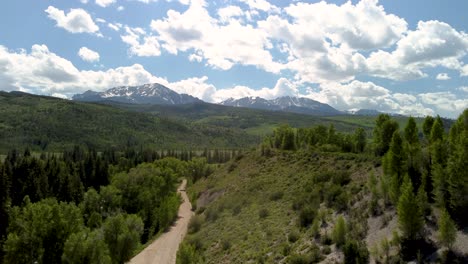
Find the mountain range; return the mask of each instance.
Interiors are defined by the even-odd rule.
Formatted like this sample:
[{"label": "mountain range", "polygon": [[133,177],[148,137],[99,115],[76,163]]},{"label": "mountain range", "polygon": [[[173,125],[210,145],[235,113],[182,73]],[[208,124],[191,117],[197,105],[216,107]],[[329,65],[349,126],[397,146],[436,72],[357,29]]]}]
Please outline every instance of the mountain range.
[{"label": "mountain range", "polygon": [[[203,103],[203,101],[187,94],[180,94],[163,85],[156,83],[151,84],[146,84],[138,86],[121,86],[109,89],[103,92],[97,92],[89,90],[81,94],[77,94],[73,96],[73,100],[89,102],[103,102],[107,101],[134,104],[167,105],[180,105],[196,103]],[[246,97],[238,99],[231,98],[219,103],[220,105],[236,107],[240,107],[273,111],[279,111],[311,115],[324,116],[328,116],[348,114],[365,115],[378,115],[379,112],[372,110],[358,110],[350,112],[342,112],[328,105],[308,98],[285,96],[269,100],[258,97]]]},{"label": "mountain range", "polygon": [[72,99],[78,101],[92,102],[107,101],[111,101],[136,104],[149,104],[172,105],[176,105],[200,102],[202,101],[192,96],[185,94],[180,94],[158,83],[154,83],[152,84],[146,84],[138,86],[122,86],[109,89],[103,92],[97,92],[89,90],[81,94],[74,95]]}]

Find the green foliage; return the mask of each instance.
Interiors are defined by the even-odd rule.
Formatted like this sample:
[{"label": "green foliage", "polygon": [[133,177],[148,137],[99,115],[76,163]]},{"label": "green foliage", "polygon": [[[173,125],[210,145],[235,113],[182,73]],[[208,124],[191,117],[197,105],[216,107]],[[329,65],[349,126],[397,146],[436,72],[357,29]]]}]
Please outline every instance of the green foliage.
[{"label": "green foliage", "polygon": [[95,264],[110,264],[111,260],[110,253],[107,245],[104,239],[104,235],[102,230],[98,229],[91,231],[89,229],[85,229],[77,233],[71,234],[65,243],[64,247],[64,251],[62,257],[62,263],[71,264],[78,264],[82,263]]},{"label": "green foliage", "polygon": [[366,137],[366,133],[364,129],[362,128],[357,128],[355,131],[354,135],[355,147],[356,152],[363,152],[366,146],[367,141]]},{"label": "green foliage", "polygon": [[109,248],[110,255],[112,259],[112,263],[126,263],[131,257],[135,249],[139,246],[140,237],[143,232],[143,223],[140,217],[133,215],[120,214],[108,218],[103,224],[103,228],[104,238]]},{"label": "green foliage", "polygon": [[273,140],[275,149],[276,148],[286,150],[295,150],[296,148],[295,132],[293,128],[292,128],[287,125],[283,125],[279,127],[274,131]]},{"label": "green foliage", "polygon": [[203,217],[200,215],[194,215],[190,220],[188,227],[188,232],[190,233],[194,233],[198,232],[201,228],[202,225],[204,221]]},{"label": "green foliage", "polygon": [[347,264],[362,264],[369,263],[369,252],[365,243],[360,243],[354,240],[348,239],[345,244],[343,248],[344,258],[344,263]]},{"label": "green foliage", "polygon": [[431,132],[434,122],[434,118],[431,116],[426,116],[423,123],[423,133],[426,139],[429,139],[430,137]]},{"label": "green foliage", "polygon": [[346,241],[347,227],[346,223],[343,217],[343,216],[340,215],[336,221],[334,229],[332,234],[333,242],[339,247],[345,244]]},{"label": "green foliage", "polygon": [[5,262],[10,263],[60,263],[64,247],[65,242],[71,234],[78,232],[83,228],[83,222],[80,210],[76,205],[58,202],[54,199],[46,199],[36,203],[30,203],[27,198],[24,207],[13,207],[11,213],[11,219],[8,231],[8,236],[4,246],[5,252]]},{"label": "green foliage", "polygon": [[137,112],[131,107],[139,107],[143,108],[146,106],[122,106],[102,105],[94,103],[86,103],[15,92],[10,93],[0,92],[0,124],[0,138],[9,138],[0,142],[0,151],[5,153],[8,149],[30,147],[35,151],[62,151],[76,145],[87,146],[102,151],[110,147],[114,147],[121,150],[128,146],[142,146],[156,148],[200,148],[207,147],[232,148],[247,147],[258,143],[258,137],[248,134],[244,130],[233,125],[226,127],[210,124],[197,124],[180,120],[183,114],[169,118],[164,115],[156,115],[143,111]]},{"label": "green foliage", "polygon": [[435,120],[431,129],[430,138],[430,142],[433,143],[437,141],[442,141],[444,138],[444,128],[442,120],[439,115]]},{"label": "green foliage", "polygon": [[451,249],[456,239],[456,233],[457,231],[456,226],[454,222],[450,217],[449,213],[444,209],[443,209],[439,218],[438,225],[438,232],[439,240],[443,246],[448,247],[446,248]]},{"label": "green foliage", "polygon": [[401,195],[399,198],[397,209],[398,219],[398,223],[399,227],[403,234],[403,237],[407,239],[412,240],[416,239],[423,227],[424,223],[423,213],[413,192],[413,186],[408,176],[406,176],[403,183],[401,187]]},{"label": "green foliage", "polygon": [[450,131],[451,139],[453,148],[452,149],[451,155],[448,160],[447,165],[448,178],[447,180],[449,197],[449,207],[451,212],[463,221],[468,221],[468,217],[466,213],[468,210],[468,175],[467,171],[468,165],[468,108],[458,119]]},{"label": "green foliage", "polygon": [[397,122],[391,119],[388,114],[381,114],[377,117],[376,122],[373,133],[373,141],[376,155],[383,156],[388,150],[390,146],[391,141],[395,131],[398,131],[399,126]]},{"label": "green foliage", "polygon": [[176,263],[179,264],[199,264],[204,263],[201,257],[194,246],[188,243],[182,243],[179,248],[177,255]]}]

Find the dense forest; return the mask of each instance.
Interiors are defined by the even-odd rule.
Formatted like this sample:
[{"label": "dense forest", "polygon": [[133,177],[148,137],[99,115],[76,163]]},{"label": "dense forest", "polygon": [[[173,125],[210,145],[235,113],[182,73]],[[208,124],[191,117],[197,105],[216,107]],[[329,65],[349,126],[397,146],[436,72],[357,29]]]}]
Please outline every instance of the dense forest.
[{"label": "dense forest", "polygon": [[196,213],[189,226],[189,234],[178,254],[178,263],[256,262],[261,263],[313,263],[321,261],[352,263],[366,263],[371,260],[381,263],[398,263],[409,261],[447,263],[465,263],[468,259],[466,244],[457,241],[466,237],[468,202],[468,154],[468,110],[465,110],[448,129],[440,117],[426,117],[419,128],[414,118],[409,118],[402,128],[393,117],[382,113],[376,118],[372,136],[359,128],[352,133],[338,133],[332,125],[300,129],[284,126],[277,128],[272,136],[266,138],[258,149],[233,160],[207,178],[196,183],[188,189],[195,199]]},{"label": "dense forest", "polygon": [[206,150],[197,153],[189,151],[160,151],[127,149],[122,152],[109,150],[99,153],[76,146],[72,150],[57,154],[44,154],[31,153],[28,149],[21,153],[15,150],[10,151],[0,166],[0,241],[2,248],[0,259],[7,263],[123,263],[129,260],[140,246],[145,243],[158,233],[167,229],[176,217],[180,201],[176,191],[178,179],[187,178],[193,181],[210,173],[211,169],[209,163],[225,162],[238,151]]}]

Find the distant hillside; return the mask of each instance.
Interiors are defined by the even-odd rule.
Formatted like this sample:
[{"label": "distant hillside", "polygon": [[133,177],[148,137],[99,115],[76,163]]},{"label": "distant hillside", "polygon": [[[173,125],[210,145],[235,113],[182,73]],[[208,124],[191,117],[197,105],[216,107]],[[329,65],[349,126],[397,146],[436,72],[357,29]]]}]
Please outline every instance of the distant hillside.
[{"label": "distant hillside", "polygon": [[168,88],[160,84],[155,83],[153,84],[146,84],[138,86],[122,86],[109,89],[103,92],[97,92],[89,90],[82,94],[77,94],[73,96],[73,100],[90,102],[107,101],[113,101],[126,103],[143,104],[151,104],[174,105],[201,102],[201,100],[186,94],[179,94]]},{"label": "distant hillside", "polygon": [[[181,105],[146,105],[126,104],[114,102],[101,102],[121,108],[140,112],[144,112],[192,123],[196,125],[210,125],[228,128],[236,128],[243,129],[253,135],[265,135],[271,133],[276,126],[283,124],[288,124],[295,127],[308,127],[321,124],[327,126],[334,124],[335,128],[340,131],[353,131],[361,125],[351,122],[346,122],[346,116],[338,120],[330,119],[326,117],[295,113],[238,107],[227,106],[207,103],[196,103]],[[374,122],[374,117],[366,117],[370,122]]]},{"label": "distant hillside", "polygon": [[208,124],[200,125],[194,125],[150,114],[120,109],[111,106],[91,103],[75,102],[51,97],[39,96],[17,92],[0,92],[0,145],[0,152],[5,152],[12,148],[23,148],[29,145],[34,150],[59,151],[76,144],[83,144],[101,150],[108,147],[122,148],[128,145],[158,148],[201,148],[206,147],[217,148],[229,148],[246,147],[258,143],[258,137],[247,135],[243,130],[213,126]]},{"label": "distant hillside", "polygon": [[311,99],[286,96],[270,100],[268,100],[258,97],[246,97],[239,99],[229,99],[221,103],[222,105],[260,109],[275,111],[281,111],[305,114],[321,116],[330,115],[342,115],[343,113],[326,104],[321,103]]}]

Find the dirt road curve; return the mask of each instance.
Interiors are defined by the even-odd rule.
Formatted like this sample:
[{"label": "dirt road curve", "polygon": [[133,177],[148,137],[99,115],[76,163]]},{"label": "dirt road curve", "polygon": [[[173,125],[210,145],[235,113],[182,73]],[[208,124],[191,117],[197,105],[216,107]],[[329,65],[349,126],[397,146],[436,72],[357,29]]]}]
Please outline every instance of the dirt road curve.
[{"label": "dirt road curve", "polygon": [[178,213],[178,219],[168,232],[164,233],[160,237],[147,247],[130,261],[131,264],[176,264],[176,254],[179,246],[187,232],[189,220],[193,214],[191,210],[191,204],[185,191],[186,184],[186,180],[184,179],[178,190],[184,200],[180,207]]}]

